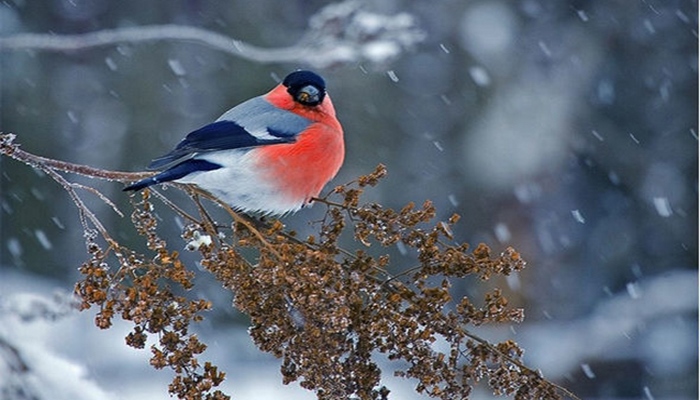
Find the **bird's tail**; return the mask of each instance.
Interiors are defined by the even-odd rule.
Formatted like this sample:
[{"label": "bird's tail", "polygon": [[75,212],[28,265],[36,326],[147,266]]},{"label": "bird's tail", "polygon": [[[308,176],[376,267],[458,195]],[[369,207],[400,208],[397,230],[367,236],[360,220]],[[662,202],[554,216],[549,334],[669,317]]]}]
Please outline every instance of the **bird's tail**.
[{"label": "bird's tail", "polygon": [[125,187],[122,191],[137,191],[150,186],[157,184],[162,182],[157,178],[158,175],[151,177],[140,180]]},{"label": "bird's tail", "polygon": [[122,191],[137,191],[150,186],[162,183],[173,181],[181,178],[191,173],[199,171],[208,171],[218,169],[222,167],[221,165],[198,159],[190,159],[174,166],[153,176],[140,180],[125,187]]}]

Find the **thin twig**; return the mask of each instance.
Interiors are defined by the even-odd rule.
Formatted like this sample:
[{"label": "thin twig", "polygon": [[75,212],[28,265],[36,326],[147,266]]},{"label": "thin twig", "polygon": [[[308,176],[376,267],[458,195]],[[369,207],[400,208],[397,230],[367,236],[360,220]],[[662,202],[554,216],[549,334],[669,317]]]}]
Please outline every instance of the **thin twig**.
[{"label": "thin twig", "polygon": [[[195,224],[201,225],[201,222],[197,219],[189,214],[181,208],[175,204],[165,196],[153,187],[146,189],[156,197],[168,207],[184,218]],[[170,184],[169,182],[164,184]]]},{"label": "thin twig", "polygon": [[205,231],[209,231],[214,237],[218,237],[218,228],[216,222],[214,221],[200,201],[200,197],[196,191],[192,190],[191,185],[187,185],[188,194],[193,201],[196,205],[199,213],[202,219],[199,225],[203,227]]},{"label": "thin twig", "polygon": [[0,134],[0,153],[4,154],[16,160],[35,168],[48,168],[55,170],[82,175],[87,177],[108,180],[112,181],[127,182],[138,180],[151,176],[154,172],[132,172],[112,171],[64,161],[39,156],[25,151],[20,148],[20,145],[13,142],[16,137],[14,134]]},{"label": "thin twig", "polygon": [[81,216],[81,221],[85,231],[90,231],[90,228],[87,224],[85,219],[88,219],[100,233],[110,246],[117,246],[117,242],[112,239],[105,228],[99,220],[85,204],[75,190],[72,184],[54,170],[45,166],[38,167],[63,187],[69,195],[74,203],[77,207]]},{"label": "thin twig", "polygon": [[92,187],[77,183],[70,183],[71,186],[88,191],[94,194],[99,198],[106,204],[117,214],[121,217],[124,217],[124,215],[112,201],[102,193],[98,190]]}]

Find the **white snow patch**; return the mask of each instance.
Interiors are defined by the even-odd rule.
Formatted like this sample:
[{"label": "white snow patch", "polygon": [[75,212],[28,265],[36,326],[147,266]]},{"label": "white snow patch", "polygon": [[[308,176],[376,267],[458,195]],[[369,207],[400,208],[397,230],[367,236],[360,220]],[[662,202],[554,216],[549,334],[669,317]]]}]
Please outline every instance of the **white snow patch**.
[{"label": "white snow patch", "polygon": [[511,238],[511,233],[508,227],[505,223],[497,223],[495,227],[494,228],[494,232],[498,241],[502,243],[508,242]]},{"label": "white snow patch", "polygon": [[48,238],[46,234],[43,230],[39,229],[35,230],[35,236],[42,247],[46,250],[51,250],[53,247],[52,243]]},{"label": "white snow patch", "polygon": [[491,85],[491,79],[487,71],[482,67],[478,66],[474,66],[469,69],[469,73],[472,79],[477,86],[484,87]]},{"label": "white snow patch", "polygon": [[12,237],[7,240],[7,244],[6,245],[11,255],[15,258],[19,258],[23,255],[23,250],[22,246],[20,242],[17,238],[13,237]]},{"label": "white snow patch", "polygon": [[574,210],[572,210],[571,213],[575,220],[579,223],[583,224],[586,222],[585,219],[580,210],[576,209]]},{"label": "white snow patch", "polygon": [[589,21],[589,17],[585,11],[583,10],[578,10],[576,11],[579,18],[580,18],[582,22],[587,22]]},{"label": "white snow patch", "polygon": [[168,64],[173,73],[177,76],[182,76],[186,75],[186,71],[182,64],[179,60],[173,59],[168,59]]},{"label": "white snow patch", "polygon": [[655,208],[658,214],[662,217],[667,218],[673,215],[673,211],[670,205],[668,198],[664,197],[653,197],[653,203]]},{"label": "white snow patch", "polygon": [[401,50],[397,43],[389,41],[378,41],[366,44],[362,49],[363,56],[371,62],[378,63],[384,62],[397,56],[400,54]]},{"label": "white snow patch", "polygon": [[203,235],[198,231],[194,231],[192,240],[187,243],[186,249],[190,251],[194,251],[199,249],[203,246],[210,246],[212,243],[212,239],[210,235]]},{"label": "white snow patch", "polygon": [[592,379],[594,379],[596,376],[589,364],[585,363],[583,364],[581,364],[581,368],[587,378]]},{"label": "white snow patch", "polygon": [[115,61],[110,57],[106,57],[105,60],[105,62],[108,68],[112,71],[116,71],[118,67]]},{"label": "white snow patch", "polygon": [[390,70],[386,72],[388,76],[393,82],[398,82],[399,80],[399,79],[394,70]]}]

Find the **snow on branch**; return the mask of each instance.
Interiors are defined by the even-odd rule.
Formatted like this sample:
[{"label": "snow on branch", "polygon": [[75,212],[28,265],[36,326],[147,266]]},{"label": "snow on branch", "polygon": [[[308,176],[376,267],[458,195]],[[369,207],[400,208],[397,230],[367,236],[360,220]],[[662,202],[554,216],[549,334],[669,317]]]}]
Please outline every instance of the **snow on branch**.
[{"label": "snow on branch", "polygon": [[365,62],[378,64],[387,63],[423,40],[424,35],[418,28],[414,17],[406,12],[391,16],[378,14],[363,10],[361,2],[352,0],[326,6],[310,18],[308,30],[296,45],[277,48],[262,48],[220,33],[197,27],[171,24],[110,29],[80,34],[53,34],[23,33],[0,38],[0,50],[32,50],[62,52],[83,50],[125,43],[133,44],[160,41],[190,41],[239,57],[260,63],[293,62],[319,67],[355,62]]}]

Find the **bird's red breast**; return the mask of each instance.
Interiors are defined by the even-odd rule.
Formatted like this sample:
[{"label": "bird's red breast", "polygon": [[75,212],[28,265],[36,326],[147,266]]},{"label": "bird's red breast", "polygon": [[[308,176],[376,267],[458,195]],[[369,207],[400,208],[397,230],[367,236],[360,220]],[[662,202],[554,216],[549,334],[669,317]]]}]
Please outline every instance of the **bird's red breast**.
[{"label": "bird's red breast", "polygon": [[290,144],[278,144],[261,147],[258,165],[266,179],[277,182],[278,186],[286,197],[306,202],[312,197],[317,196],[325,185],[336,175],[344,160],[344,151],[343,130],[335,115],[335,111],[330,96],[326,95],[321,104],[312,107],[303,105],[294,101],[283,85],[279,85],[265,96],[266,100],[275,106],[289,111],[313,121],[311,125],[299,134],[295,142]]}]

